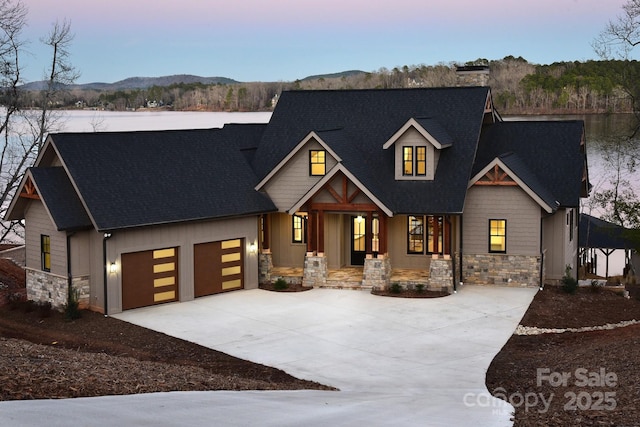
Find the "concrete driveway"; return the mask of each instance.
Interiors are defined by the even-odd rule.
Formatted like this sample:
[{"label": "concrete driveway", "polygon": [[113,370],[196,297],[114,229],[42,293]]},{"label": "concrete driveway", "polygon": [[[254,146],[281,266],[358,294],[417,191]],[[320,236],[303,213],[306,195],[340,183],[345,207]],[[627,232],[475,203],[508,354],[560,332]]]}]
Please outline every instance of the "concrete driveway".
[{"label": "concrete driveway", "polygon": [[240,291],[177,303],[128,311],[114,317],[204,345],[238,357],[280,368],[295,376],[337,387],[341,391],[182,392],[44,401],[0,402],[0,425],[40,425],[45,418],[48,425],[67,425],[72,420],[75,425],[173,425],[210,426],[214,425],[307,426],[345,425],[470,426],[511,426],[512,406],[491,397],[485,387],[485,372],[491,361],[510,336],[529,305],[537,289],[465,286],[458,293],[445,298],[429,299],[384,298],[358,291],[318,289],[300,293],[277,293],[260,290]]}]

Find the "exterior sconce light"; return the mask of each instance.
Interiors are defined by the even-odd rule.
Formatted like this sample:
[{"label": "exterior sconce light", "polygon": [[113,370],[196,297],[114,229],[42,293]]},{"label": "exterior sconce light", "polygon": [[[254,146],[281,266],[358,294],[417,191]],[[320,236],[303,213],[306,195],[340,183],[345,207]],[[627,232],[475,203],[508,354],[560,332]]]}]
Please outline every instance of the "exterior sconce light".
[{"label": "exterior sconce light", "polygon": [[117,264],[114,262],[112,262],[109,267],[109,270],[111,274],[116,274],[118,269],[117,268]]},{"label": "exterior sconce light", "polygon": [[255,243],[251,243],[249,246],[249,252],[252,254],[256,254],[257,252],[257,245]]}]

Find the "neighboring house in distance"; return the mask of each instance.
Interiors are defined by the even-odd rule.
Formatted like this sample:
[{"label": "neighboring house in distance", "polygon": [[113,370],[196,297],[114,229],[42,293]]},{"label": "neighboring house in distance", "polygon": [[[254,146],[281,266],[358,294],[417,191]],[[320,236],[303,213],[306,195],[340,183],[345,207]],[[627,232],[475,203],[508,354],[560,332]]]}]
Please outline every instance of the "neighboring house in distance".
[{"label": "neighboring house in distance", "polygon": [[533,286],[561,279],[567,266],[577,271],[579,199],[589,194],[583,122],[504,122],[494,108],[489,87],[457,88],[319,91],[283,92],[268,125],[225,125],[223,129],[149,132],[50,134],[34,167],[28,170],[6,216],[9,220],[26,220],[27,275],[29,298],[51,300],[56,306],[65,302],[68,283],[82,290],[82,300],[93,309],[110,313],[171,301],[183,301],[228,290],[256,288],[260,282],[270,280],[273,267],[303,268],[303,283],[323,287],[329,269],[363,265],[363,286],[388,286],[393,268],[431,271],[430,288],[453,290],[459,282]]}]

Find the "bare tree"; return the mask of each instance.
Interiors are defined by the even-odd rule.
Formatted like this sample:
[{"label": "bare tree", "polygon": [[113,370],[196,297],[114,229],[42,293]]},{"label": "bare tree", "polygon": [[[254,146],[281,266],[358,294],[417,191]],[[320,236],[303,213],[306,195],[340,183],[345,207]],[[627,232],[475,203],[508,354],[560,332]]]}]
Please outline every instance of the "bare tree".
[{"label": "bare tree", "polygon": [[[38,111],[23,109],[23,93],[20,87],[22,83],[20,61],[26,41],[22,37],[22,31],[27,24],[27,9],[20,0],[0,0],[0,102],[2,106],[0,110],[0,202],[0,219],[4,217],[9,204],[25,171],[34,161],[47,133],[51,130],[56,119],[51,115],[50,111],[61,83],[67,84],[72,83],[78,75],[70,64],[68,49],[73,38],[70,32],[70,24],[66,21],[62,24],[55,23],[51,32],[42,41],[53,49],[47,81],[47,87],[43,92],[43,101]],[[17,222],[0,222],[0,241],[21,239],[23,233],[22,225]]]}]

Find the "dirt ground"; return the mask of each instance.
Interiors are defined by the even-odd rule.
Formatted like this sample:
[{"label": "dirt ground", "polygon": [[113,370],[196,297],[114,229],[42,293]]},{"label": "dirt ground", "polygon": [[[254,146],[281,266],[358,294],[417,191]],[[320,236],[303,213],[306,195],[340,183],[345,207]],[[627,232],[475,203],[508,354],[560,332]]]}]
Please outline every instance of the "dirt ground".
[{"label": "dirt ground", "polygon": [[[280,370],[246,361],[191,343],[92,312],[83,312],[80,319],[68,322],[60,313],[24,303],[0,309],[0,400],[60,398],[184,390],[215,390],[332,389],[323,385],[295,378]],[[487,371],[486,384],[491,393],[511,402],[516,408],[514,416],[515,426],[640,426],[640,324],[608,330],[530,335],[513,335],[495,358]],[[538,293],[521,322],[525,326],[544,328],[573,328],[611,324],[640,318],[640,287],[632,290],[628,299],[609,291],[593,292],[589,287],[571,295],[551,286]]]},{"label": "dirt ground", "polygon": [[[640,324],[608,330],[532,335],[513,335],[490,365],[486,377],[487,388],[494,395],[510,402],[516,408],[514,426],[640,426]],[[611,324],[631,320],[640,320],[640,301],[634,296],[628,299],[609,291],[592,292],[590,288],[582,288],[575,294],[566,294],[557,288],[547,287],[537,294],[521,322],[525,326],[544,328],[576,328]],[[637,296],[638,290],[634,289],[632,294]]]}]

